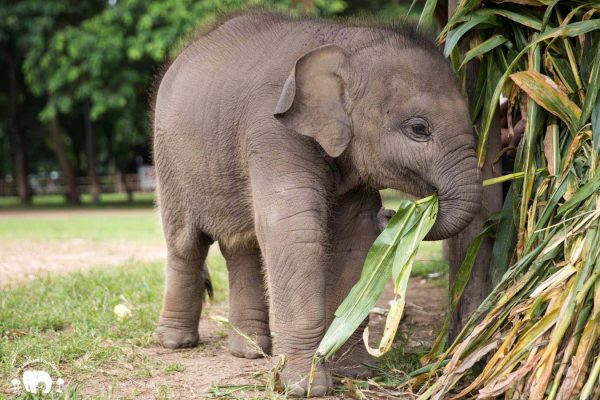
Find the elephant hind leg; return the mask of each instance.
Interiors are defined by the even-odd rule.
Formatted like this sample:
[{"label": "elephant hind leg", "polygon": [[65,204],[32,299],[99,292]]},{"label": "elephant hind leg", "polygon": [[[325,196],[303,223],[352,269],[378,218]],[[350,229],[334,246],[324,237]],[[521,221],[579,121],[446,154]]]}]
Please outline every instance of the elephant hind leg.
[{"label": "elephant hind leg", "polygon": [[226,260],[229,276],[229,320],[234,328],[230,329],[229,336],[229,350],[231,354],[237,357],[255,359],[271,352],[271,340],[269,327],[268,308],[260,255],[260,251],[257,246],[250,246],[246,248],[233,248],[220,243],[221,250]]},{"label": "elephant hind leg", "polygon": [[198,328],[205,290],[210,290],[208,271],[204,262],[213,239],[202,233],[187,229],[176,229],[167,225],[165,229],[165,235],[167,239],[167,259],[165,271],[165,287],[162,311],[154,337],[161,345],[167,348],[178,348],[195,347],[199,342]]},{"label": "elephant hind leg", "polygon": [[[360,277],[365,259],[370,247],[380,233],[378,214],[381,208],[381,199],[377,192],[364,189],[348,194],[339,200],[337,208],[333,217],[333,236],[332,255],[334,259],[328,270],[328,323],[333,319],[335,311]],[[372,371],[364,365],[374,365],[374,358],[367,353],[362,337],[362,333],[368,322],[367,318],[334,357],[333,368],[334,372],[340,375],[363,379],[372,375]]]}]

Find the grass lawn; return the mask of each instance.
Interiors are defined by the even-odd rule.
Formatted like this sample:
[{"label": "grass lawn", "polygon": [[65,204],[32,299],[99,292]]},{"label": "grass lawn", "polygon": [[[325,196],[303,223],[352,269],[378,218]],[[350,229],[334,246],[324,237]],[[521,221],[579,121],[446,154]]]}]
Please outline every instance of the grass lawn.
[{"label": "grass lawn", "polygon": [[86,193],[81,195],[81,205],[73,206],[66,203],[63,195],[37,195],[33,196],[31,204],[27,205],[20,204],[19,198],[15,196],[0,196],[0,210],[39,209],[83,208],[144,208],[153,207],[155,198],[154,193],[140,192],[133,193],[133,202],[129,202],[126,193],[107,193],[101,194],[100,200],[100,204],[96,205],[92,204],[92,198],[90,194]]},{"label": "grass lawn", "polygon": [[[151,343],[151,337],[160,311],[163,289],[162,262],[125,265],[116,268],[98,269],[84,273],[72,273],[49,278],[40,278],[20,287],[0,292],[0,396],[10,393],[10,381],[17,376],[20,367],[35,359],[42,359],[56,366],[72,391],[77,392],[77,386],[88,373],[105,368],[112,363],[127,363],[133,366],[135,374],[148,374],[153,366],[146,363],[137,350]],[[215,291],[215,303],[225,302],[227,296],[226,271],[222,257],[212,257],[208,262]],[[120,320],[112,309],[119,304],[123,304],[131,310],[131,317]]]},{"label": "grass lawn", "polygon": [[112,213],[81,213],[73,212],[68,215],[62,213],[54,215],[50,214],[38,215],[29,213],[22,215],[15,213],[5,216],[0,216],[0,239],[40,241],[60,241],[74,238],[98,241],[111,240],[156,241],[162,240],[162,230],[158,213],[128,213],[123,211]]}]

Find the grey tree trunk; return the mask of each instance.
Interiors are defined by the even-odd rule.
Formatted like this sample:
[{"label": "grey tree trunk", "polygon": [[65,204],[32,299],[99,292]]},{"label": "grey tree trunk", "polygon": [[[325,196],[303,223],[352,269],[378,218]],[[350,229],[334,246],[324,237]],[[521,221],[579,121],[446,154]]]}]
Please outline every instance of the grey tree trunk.
[{"label": "grey tree trunk", "polygon": [[88,174],[91,180],[91,191],[93,204],[100,204],[100,199],[101,189],[96,167],[96,138],[90,114],[91,105],[89,99],[84,101],[83,108],[84,121],[85,125],[86,143],[86,147],[88,170]]},{"label": "grey tree trunk", "polygon": [[27,153],[24,146],[24,132],[19,126],[19,112],[18,108],[19,86],[19,82],[18,73],[19,65],[15,59],[8,54],[8,52],[2,51],[2,54],[7,58],[8,70],[9,97],[8,112],[8,121],[9,141],[12,155],[17,192],[22,204],[30,203],[32,195],[28,180],[28,176]]},{"label": "grey tree trunk", "polygon": [[64,139],[60,131],[58,115],[55,115],[50,124],[50,129],[53,141],[54,149],[56,155],[62,172],[66,191],[66,198],[68,203],[73,204],[80,204],[79,193],[75,174],[68,158],[65,146]]},{"label": "grey tree trunk", "polygon": [[[471,273],[470,279],[451,322],[449,333],[450,342],[456,337],[469,318],[489,293],[488,273],[492,254],[493,240],[488,237],[483,241]],[[474,237],[482,231],[484,224],[491,214],[501,209],[503,198],[501,185],[494,185],[484,188],[483,192],[482,207],[468,227],[460,233],[448,240],[448,257],[450,273],[449,279],[450,287],[454,283],[457,272]],[[488,145],[486,161],[482,169],[483,180],[501,175],[501,165],[492,166],[495,156],[501,149],[500,123],[497,113],[491,127]],[[468,78],[467,85],[469,98],[472,98],[477,77],[478,67],[477,63],[471,62],[468,67]],[[448,16],[452,14],[458,2],[457,0],[448,0]]]}]

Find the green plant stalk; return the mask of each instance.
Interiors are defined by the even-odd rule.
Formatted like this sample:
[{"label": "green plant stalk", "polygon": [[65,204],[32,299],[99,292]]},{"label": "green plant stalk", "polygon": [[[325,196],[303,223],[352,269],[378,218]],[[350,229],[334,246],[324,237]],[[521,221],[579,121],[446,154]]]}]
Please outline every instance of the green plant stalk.
[{"label": "green plant stalk", "polygon": [[[517,255],[519,255],[524,246],[526,231],[525,226],[528,206],[532,194],[535,174],[534,146],[536,145],[537,135],[540,129],[539,115],[541,112],[541,108],[530,97],[527,101],[527,114],[528,118],[524,138],[525,142],[524,159],[523,169],[525,173],[521,196],[521,203],[517,228],[518,235],[517,246]],[[530,68],[534,71],[539,72],[541,65],[541,52],[539,46],[536,45],[531,48],[530,58]]]},{"label": "green plant stalk", "polygon": [[594,386],[598,380],[600,373],[600,356],[597,356],[592,368],[591,372],[588,377],[588,380],[582,390],[580,396],[581,399],[587,399],[591,397]]},{"label": "green plant stalk", "polygon": [[[562,38],[563,44],[565,48],[570,67],[576,82],[578,93],[579,97],[583,95],[583,85],[581,79],[573,50],[567,38]],[[564,22],[559,13],[557,9],[556,11],[557,18],[560,24]]]},{"label": "green plant stalk", "polygon": [[[513,172],[515,173],[508,174],[493,178],[490,178],[483,181],[482,184],[485,187],[500,183],[514,180],[521,179],[525,176],[525,172]],[[546,168],[540,168],[534,171],[536,175],[541,173],[547,171]]]}]

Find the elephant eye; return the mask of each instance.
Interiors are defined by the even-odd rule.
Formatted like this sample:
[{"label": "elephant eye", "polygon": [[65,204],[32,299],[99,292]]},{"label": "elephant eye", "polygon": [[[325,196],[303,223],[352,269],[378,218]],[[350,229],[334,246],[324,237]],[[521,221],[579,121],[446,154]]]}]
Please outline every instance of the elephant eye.
[{"label": "elephant eye", "polygon": [[414,134],[419,135],[426,135],[427,133],[427,129],[425,125],[423,124],[416,124],[412,126],[412,130]]},{"label": "elephant eye", "polygon": [[431,140],[431,132],[430,127],[428,122],[425,118],[421,117],[412,117],[402,122],[401,128],[403,133],[408,137],[413,140],[420,142],[425,142]]}]

